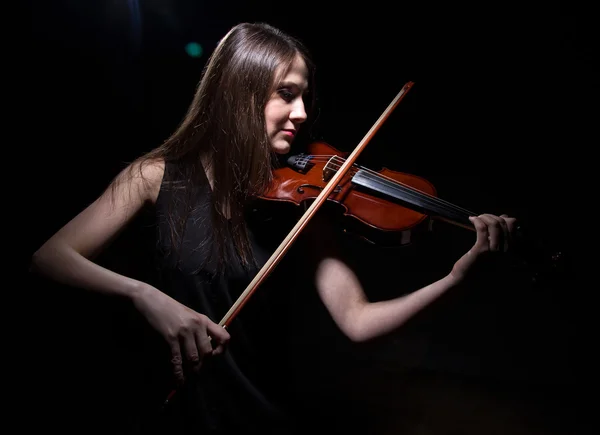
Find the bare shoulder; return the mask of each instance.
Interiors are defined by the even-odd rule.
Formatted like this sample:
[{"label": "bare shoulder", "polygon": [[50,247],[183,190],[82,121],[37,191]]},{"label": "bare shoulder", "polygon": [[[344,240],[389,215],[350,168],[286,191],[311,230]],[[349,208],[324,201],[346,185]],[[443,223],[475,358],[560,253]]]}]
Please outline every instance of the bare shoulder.
[{"label": "bare shoulder", "polygon": [[92,258],[98,253],[126,227],[143,207],[146,204],[155,202],[159,192],[165,166],[164,161],[144,159],[140,158],[130,164],[117,175],[99,197],[57,231],[40,249],[41,255],[46,252],[49,257],[59,247],[66,245],[87,258]]},{"label": "bare shoulder", "polygon": [[153,159],[139,159],[133,162],[124,169],[115,179],[111,185],[112,193],[120,192],[122,194],[124,190],[132,190],[139,195],[141,202],[154,204],[158,197],[165,170],[165,161],[161,158]]},{"label": "bare shoulder", "polygon": [[156,158],[158,159],[149,160],[142,163],[139,163],[141,172],[145,183],[146,197],[147,201],[153,204],[155,203],[158,197],[165,171],[165,161],[161,158]]}]

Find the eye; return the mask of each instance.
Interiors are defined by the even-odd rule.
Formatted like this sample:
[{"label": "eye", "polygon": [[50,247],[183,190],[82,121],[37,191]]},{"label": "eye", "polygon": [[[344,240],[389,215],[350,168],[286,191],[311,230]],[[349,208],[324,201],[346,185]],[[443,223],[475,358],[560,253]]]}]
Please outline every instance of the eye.
[{"label": "eye", "polygon": [[290,102],[294,99],[294,95],[290,90],[286,88],[283,88],[278,90],[279,95],[285,100],[285,101]]}]

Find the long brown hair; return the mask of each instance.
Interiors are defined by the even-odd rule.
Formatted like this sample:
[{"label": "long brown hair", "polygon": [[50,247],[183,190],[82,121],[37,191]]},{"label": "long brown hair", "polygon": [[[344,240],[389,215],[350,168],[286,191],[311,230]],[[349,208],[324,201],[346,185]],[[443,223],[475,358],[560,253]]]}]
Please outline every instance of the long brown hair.
[{"label": "long brown hair", "polygon": [[179,187],[185,194],[185,214],[172,214],[178,219],[168,218],[172,242],[182,242],[187,217],[191,211],[197,189],[205,180],[201,163],[213,182],[212,191],[213,243],[219,266],[230,260],[226,242],[230,240],[243,265],[255,265],[244,217],[244,207],[250,199],[262,192],[272,182],[272,168],[276,159],[266,132],[264,108],[280,80],[291,66],[297,55],[302,57],[309,71],[309,85],[306,111],[310,116],[314,103],[314,65],[306,48],[299,40],[266,23],[243,23],[235,26],[222,38],[206,64],[194,97],[180,125],[164,143],[143,156],[141,160],[161,160],[175,163],[181,172],[177,178],[184,181]]}]

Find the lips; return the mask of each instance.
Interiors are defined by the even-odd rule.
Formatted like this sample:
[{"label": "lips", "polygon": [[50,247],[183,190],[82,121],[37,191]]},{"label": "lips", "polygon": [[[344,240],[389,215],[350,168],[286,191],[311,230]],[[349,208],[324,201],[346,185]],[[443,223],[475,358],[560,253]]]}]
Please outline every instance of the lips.
[{"label": "lips", "polygon": [[295,130],[285,129],[282,130],[282,131],[285,135],[290,137],[294,137],[296,133]]}]

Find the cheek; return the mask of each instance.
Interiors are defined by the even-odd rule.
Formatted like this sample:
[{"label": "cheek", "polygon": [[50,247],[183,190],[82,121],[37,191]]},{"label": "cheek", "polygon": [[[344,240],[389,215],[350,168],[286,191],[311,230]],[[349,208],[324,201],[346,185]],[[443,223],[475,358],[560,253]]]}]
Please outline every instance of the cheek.
[{"label": "cheek", "polygon": [[281,124],[285,119],[285,111],[274,102],[270,102],[272,103],[268,103],[265,109],[265,121],[268,134],[269,133],[273,133],[279,129]]},{"label": "cheek", "polygon": [[273,134],[276,129],[276,124],[272,118],[268,117],[266,117],[266,129],[268,134],[271,135]]},{"label": "cheek", "polygon": [[272,131],[274,127],[274,123],[272,118],[272,109],[271,111],[268,105],[267,106],[265,110],[265,123],[267,132],[269,135]]}]

